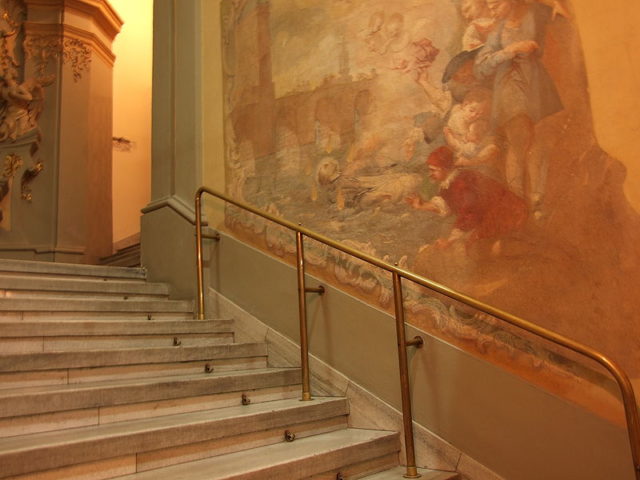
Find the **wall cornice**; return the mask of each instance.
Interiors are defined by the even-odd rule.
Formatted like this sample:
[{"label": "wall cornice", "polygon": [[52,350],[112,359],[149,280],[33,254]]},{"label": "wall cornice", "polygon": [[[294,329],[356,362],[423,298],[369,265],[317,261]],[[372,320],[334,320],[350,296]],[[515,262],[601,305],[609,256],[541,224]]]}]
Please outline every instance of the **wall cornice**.
[{"label": "wall cornice", "polygon": [[28,8],[39,7],[57,9],[63,12],[71,12],[92,18],[95,23],[104,33],[111,42],[119,32],[123,24],[123,20],[119,17],[117,13],[106,0],[24,0]]}]

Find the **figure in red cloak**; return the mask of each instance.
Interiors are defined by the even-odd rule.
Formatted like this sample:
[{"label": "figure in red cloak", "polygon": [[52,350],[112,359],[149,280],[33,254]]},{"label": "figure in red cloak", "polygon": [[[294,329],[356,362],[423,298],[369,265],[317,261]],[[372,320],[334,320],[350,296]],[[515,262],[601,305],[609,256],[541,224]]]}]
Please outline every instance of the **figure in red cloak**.
[{"label": "figure in red cloak", "polygon": [[442,146],[432,152],[427,159],[429,178],[440,185],[439,194],[426,202],[418,195],[409,196],[406,200],[413,208],[433,212],[443,216],[453,215],[456,217],[452,232],[447,239],[439,239],[435,244],[440,247],[445,247],[456,241],[463,241],[468,245],[480,239],[494,239],[498,242],[501,237],[522,227],[527,219],[528,210],[525,201],[496,180],[475,170],[455,167],[453,150],[446,146]]}]

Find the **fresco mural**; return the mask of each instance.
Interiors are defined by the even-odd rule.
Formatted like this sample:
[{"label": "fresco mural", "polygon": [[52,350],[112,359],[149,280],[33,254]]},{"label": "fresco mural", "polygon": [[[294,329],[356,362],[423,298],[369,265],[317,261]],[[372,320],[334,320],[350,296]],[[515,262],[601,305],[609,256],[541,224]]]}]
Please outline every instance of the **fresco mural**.
[{"label": "fresco mural", "polygon": [[[600,148],[594,134],[581,44],[569,0],[373,0],[232,0],[223,3],[227,190],[233,196],[508,311],[600,349],[620,361],[636,377],[640,377],[639,301],[632,289],[640,278],[638,239],[640,218],[624,196],[625,166]],[[536,361],[564,363],[552,347],[534,345],[494,322],[409,286],[405,300],[411,322],[472,348],[512,357],[524,352]],[[306,252],[316,271],[350,291],[376,300],[385,309],[391,304],[391,280],[376,269],[310,242]],[[249,236],[276,255],[289,256],[296,248],[291,234],[231,207],[227,210],[226,227]]]}]

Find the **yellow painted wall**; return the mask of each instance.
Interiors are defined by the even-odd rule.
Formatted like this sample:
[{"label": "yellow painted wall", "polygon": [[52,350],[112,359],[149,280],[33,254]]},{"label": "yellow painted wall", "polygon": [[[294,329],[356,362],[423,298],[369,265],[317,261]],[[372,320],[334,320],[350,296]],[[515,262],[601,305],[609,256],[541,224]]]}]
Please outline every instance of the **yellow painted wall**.
[{"label": "yellow painted wall", "polygon": [[[203,130],[204,134],[203,143],[203,183],[209,187],[224,191],[225,187],[224,152],[223,113],[222,62],[220,18],[220,6],[221,0],[210,0],[202,3],[202,15],[206,20],[202,26],[203,57],[202,76],[203,85],[202,102],[207,107],[203,109]],[[223,219],[219,202],[205,202],[207,217],[213,226],[217,224]]]},{"label": "yellow painted wall", "polygon": [[638,138],[640,132],[640,50],[640,2],[636,0],[574,0],[572,4],[581,36],[587,71],[596,134],[600,145],[604,150],[624,163],[628,171],[625,187],[626,196],[636,211],[640,211],[640,145]]},{"label": "yellow painted wall", "polygon": [[134,142],[130,152],[114,150],[113,155],[113,242],[118,241],[140,232],[140,210],[150,201],[151,167],[151,111],[153,8],[153,0],[110,0],[112,5],[124,21],[124,25],[113,46],[116,59],[114,70],[114,84],[113,133],[114,137],[123,137]]}]

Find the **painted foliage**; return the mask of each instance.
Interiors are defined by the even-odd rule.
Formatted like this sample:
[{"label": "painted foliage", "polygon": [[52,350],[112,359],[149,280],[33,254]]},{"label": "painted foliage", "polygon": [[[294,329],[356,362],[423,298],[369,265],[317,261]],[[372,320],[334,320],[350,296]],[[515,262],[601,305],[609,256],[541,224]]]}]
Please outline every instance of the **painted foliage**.
[{"label": "painted foliage", "polygon": [[[231,195],[355,247],[601,349],[619,359],[636,376],[640,376],[638,322],[639,301],[631,290],[639,278],[638,250],[633,241],[640,229],[639,217],[623,196],[624,166],[601,149],[594,135],[580,39],[568,0],[376,0],[233,0],[223,3],[227,187]],[[416,289],[408,288],[405,301],[414,322],[425,329],[447,331],[450,336],[483,347],[484,340],[500,338],[513,347],[520,341],[490,321],[458,311]],[[340,283],[387,306],[391,298],[390,279],[376,270],[312,243],[308,248],[309,262]],[[278,255],[291,254],[295,246],[288,233],[232,209],[227,212],[228,227],[250,233]]]}]

